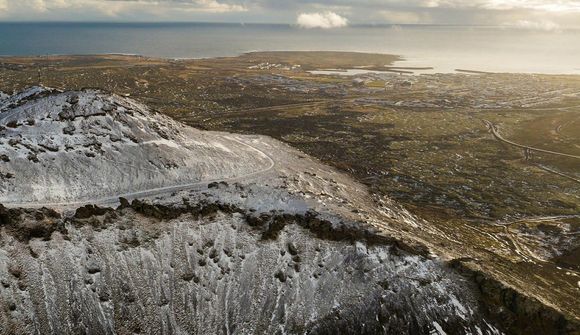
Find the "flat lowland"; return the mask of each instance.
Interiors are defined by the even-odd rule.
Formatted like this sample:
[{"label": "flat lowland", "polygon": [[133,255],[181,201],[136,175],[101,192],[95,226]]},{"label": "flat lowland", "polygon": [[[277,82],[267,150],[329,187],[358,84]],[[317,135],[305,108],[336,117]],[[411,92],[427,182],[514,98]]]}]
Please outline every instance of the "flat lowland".
[{"label": "flat lowland", "polygon": [[490,301],[533,319],[545,318],[536,307],[525,308],[530,297],[576,321],[580,318],[580,164],[580,77],[521,74],[451,74],[407,75],[392,73],[371,73],[352,76],[310,74],[310,70],[322,69],[383,68],[398,60],[396,56],[354,53],[265,52],[244,54],[239,57],[191,60],[169,60],[119,55],[0,58],[0,90],[8,93],[38,84],[65,89],[93,87],[132,97],[173,118],[200,129],[267,135],[283,141],[349,174],[372,190],[377,209],[392,200],[411,212],[418,223],[373,223],[386,234],[398,238],[412,236],[455,265],[498,280],[523,295],[518,297],[511,291],[491,289],[483,277],[476,277],[484,296]]}]

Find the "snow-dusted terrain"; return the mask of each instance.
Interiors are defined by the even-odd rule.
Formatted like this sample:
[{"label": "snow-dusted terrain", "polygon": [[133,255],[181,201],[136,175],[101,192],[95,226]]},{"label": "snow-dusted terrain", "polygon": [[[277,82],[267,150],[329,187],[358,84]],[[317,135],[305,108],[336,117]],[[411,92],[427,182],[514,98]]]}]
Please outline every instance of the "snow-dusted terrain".
[{"label": "snow-dusted terrain", "polygon": [[[450,333],[492,334],[500,333],[482,310],[476,288],[444,263],[415,250],[413,246],[378,234],[376,227],[389,225],[389,220],[413,223],[412,215],[396,207],[383,207],[379,212],[365,187],[302,153],[270,138],[200,131],[183,126],[131,100],[99,91],[59,92],[39,87],[0,100],[0,204],[0,266],[0,334],[305,334],[441,334]],[[88,202],[102,207],[79,207]],[[103,207],[121,204],[117,209]]]},{"label": "snow-dusted terrain", "polygon": [[203,132],[182,125],[148,109],[134,101],[92,90],[58,93],[37,86],[0,102],[0,118],[1,132],[0,150],[3,154],[2,172],[11,176],[3,181],[0,187],[0,203],[53,203],[77,201],[93,201],[123,194],[161,188],[167,188],[204,181],[229,179],[249,175],[269,169],[272,163],[266,155],[233,136]]}]

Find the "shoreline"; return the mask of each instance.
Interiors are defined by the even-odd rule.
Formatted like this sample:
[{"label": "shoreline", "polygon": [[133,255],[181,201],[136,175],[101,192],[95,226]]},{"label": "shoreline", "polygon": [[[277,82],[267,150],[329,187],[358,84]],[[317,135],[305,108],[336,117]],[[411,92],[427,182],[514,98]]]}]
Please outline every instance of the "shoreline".
[{"label": "shoreline", "polygon": [[[494,71],[463,68],[455,68],[448,70],[440,70],[435,66],[406,66],[405,63],[414,63],[416,60],[397,54],[369,52],[345,51],[303,50],[252,50],[242,52],[236,55],[226,56],[190,57],[162,57],[143,55],[145,54],[114,52],[78,54],[61,54],[57,53],[53,54],[37,55],[0,55],[0,65],[7,60],[14,60],[29,61],[37,59],[40,60],[48,60],[52,58],[66,57],[75,58],[113,57],[138,58],[151,61],[182,62],[208,60],[232,59],[271,54],[279,55],[306,54],[324,53],[329,54],[352,54],[387,57],[393,57],[391,63],[380,68],[380,71],[410,75],[428,75],[445,74],[480,75],[484,74],[505,75],[527,75],[550,76],[571,76],[575,77],[580,76],[580,68],[576,69],[569,73],[543,72],[514,72]],[[349,68],[363,70],[370,69],[378,71],[379,67],[371,65],[358,65],[349,67],[338,67],[335,69],[345,71]],[[325,69],[319,68],[315,71],[324,71]]]}]

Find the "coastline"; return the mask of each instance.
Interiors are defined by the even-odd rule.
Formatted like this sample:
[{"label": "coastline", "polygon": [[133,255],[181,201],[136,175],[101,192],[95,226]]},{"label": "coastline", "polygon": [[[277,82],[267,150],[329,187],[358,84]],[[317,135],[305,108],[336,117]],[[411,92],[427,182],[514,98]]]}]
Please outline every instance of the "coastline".
[{"label": "coastline", "polygon": [[442,70],[434,66],[415,66],[417,60],[407,58],[403,55],[383,53],[375,53],[344,51],[304,50],[267,50],[263,51],[255,50],[251,50],[234,55],[210,57],[160,57],[134,53],[111,52],[99,53],[77,54],[59,54],[59,53],[40,55],[0,55],[0,64],[9,61],[20,61],[27,60],[23,63],[28,63],[33,60],[37,59],[70,58],[84,58],[115,57],[140,58],[144,60],[163,62],[179,62],[210,61],[224,59],[242,59],[246,57],[251,57],[255,55],[267,55],[275,54],[279,55],[306,54],[314,54],[318,53],[331,54],[348,54],[371,55],[386,57],[393,57],[392,62],[383,66],[363,65],[353,65],[349,67],[339,67],[332,69],[317,68],[311,70],[318,71],[329,71],[337,70],[344,72],[350,69],[375,71],[409,75],[440,74],[477,75],[494,74],[517,75],[521,74],[526,75],[549,76],[580,76],[580,68],[575,69],[569,73],[518,72],[489,71],[485,70],[465,68],[455,68]]},{"label": "coastline", "polygon": [[[456,69],[501,73],[525,73],[563,75],[580,74],[580,66],[575,55],[580,54],[580,45],[576,31],[565,31],[551,33],[500,28],[467,29],[473,27],[455,26],[437,26],[436,30],[425,26],[404,26],[400,29],[395,29],[391,26],[356,25],[338,29],[305,29],[287,25],[278,26],[249,24],[210,24],[199,22],[173,24],[163,23],[140,23],[130,24],[108,23],[28,23],[0,24],[0,50],[4,57],[17,57],[47,55],[97,55],[120,54],[179,60],[194,60],[224,57],[238,57],[246,53],[289,50],[362,52],[401,55],[404,59],[392,67],[432,67],[434,70],[422,70],[431,73],[454,73]],[[502,45],[497,45],[493,36],[502,35]],[[79,28],[79,33],[71,34],[69,26]]]}]

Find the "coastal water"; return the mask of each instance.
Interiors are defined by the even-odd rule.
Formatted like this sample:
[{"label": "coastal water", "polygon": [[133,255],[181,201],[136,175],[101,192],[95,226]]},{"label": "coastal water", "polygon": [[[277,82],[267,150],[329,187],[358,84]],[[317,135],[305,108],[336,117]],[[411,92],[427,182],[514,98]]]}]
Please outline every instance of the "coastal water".
[{"label": "coastal water", "polygon": [[580,30],[558,31],[533,31],[495,27],[433,26],[359,26],[327,30],[308,30],[288,25],[225,24],[195,23],[0,23],[0,55],[92,54],[120,53],[171,58],[198,58],[224,56],[234,56],[248,51],[295,50],[324,50],[374,52],[402,55],[406,60],[397,66],[431,66],[435,68],[434,72],[453,72],[455,68],[484,71],[565,74],[580,74]]}]

